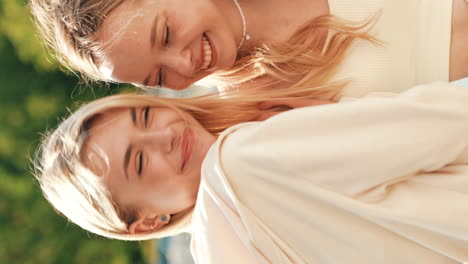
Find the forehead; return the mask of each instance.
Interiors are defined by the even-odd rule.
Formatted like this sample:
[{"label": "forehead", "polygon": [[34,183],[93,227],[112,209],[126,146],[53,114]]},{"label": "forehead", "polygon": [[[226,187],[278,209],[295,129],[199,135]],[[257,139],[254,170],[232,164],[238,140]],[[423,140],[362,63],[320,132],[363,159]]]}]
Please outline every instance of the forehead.
[{"label": "forehead", "polygon": [[132,38],[139,39],[142,37],[140,36],[142,30],[147,30],[150,25],[145,24],[146,20],[151,19],[157,13],[145,7],[145,5],[135,3],[138,1],[122,1],[124,2],[109,12],[109,13],[103,21],[98,32],[98,40],[107,45],[112,45],[106,42],[113,42],[123,38],[128,40]]},{"label": "forehead", "polygon": [[129,124],[130,120],[129,109],[125,108],[126,109],[117,109],[101,114],[94,119],[89,129],[89,136],[84,144],[81,157],[88,168],[92,170],[97,175],[105,177],[110,174],[114,175],[116,174],[123,173],[118,164],[122,162],[126,144],[127,144],[129,136]]},{"label": "forehead", "polygon": [[98,34],[98,42],[102,45],[104,52],[104,59],[99,68],[106,78],[120,82],[140,82],[146,72],[151,65],[146,60],[151,53],[150,40],[150,32],[152,27],[153,21],[158,13],[153,6],[152,2],[157,1],[135,0],[124,1],[110,12],[100,27]]}]

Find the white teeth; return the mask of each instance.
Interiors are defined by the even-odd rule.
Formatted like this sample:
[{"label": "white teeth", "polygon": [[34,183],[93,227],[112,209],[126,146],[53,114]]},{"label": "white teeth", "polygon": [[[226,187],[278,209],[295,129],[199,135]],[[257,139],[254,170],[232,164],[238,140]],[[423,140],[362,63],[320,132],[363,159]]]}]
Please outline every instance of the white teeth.
[{"label": "white teeth", "polygon": [[202,36],[202,43],[204,51],[203,65],[201,66],[201,70],[207,69],[211,62],[212,58],[212,50],[211,46],[209,42],[205,36]]}]

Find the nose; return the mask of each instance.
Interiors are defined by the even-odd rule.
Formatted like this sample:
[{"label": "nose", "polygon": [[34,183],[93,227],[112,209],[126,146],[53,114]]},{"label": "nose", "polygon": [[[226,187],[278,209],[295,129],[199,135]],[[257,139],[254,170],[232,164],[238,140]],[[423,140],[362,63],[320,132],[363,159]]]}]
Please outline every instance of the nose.
[{"label": "nose", "polygon": [[166,63],[166,66],[172,70],[172,71],[176,72],[180,75],[188,78],[193,77],[196,67],[191,49],[187,48],[180,51],[174,50],[168,51]]},{"label": "nose", "polygon": [[175,139],[175,135],[172,129],[168,128],[164,128],[156,130],[145,131],[140,134],[139,143],[143,146],[145,146],[159,152],[168,153],[172,151],[174,139]]}]

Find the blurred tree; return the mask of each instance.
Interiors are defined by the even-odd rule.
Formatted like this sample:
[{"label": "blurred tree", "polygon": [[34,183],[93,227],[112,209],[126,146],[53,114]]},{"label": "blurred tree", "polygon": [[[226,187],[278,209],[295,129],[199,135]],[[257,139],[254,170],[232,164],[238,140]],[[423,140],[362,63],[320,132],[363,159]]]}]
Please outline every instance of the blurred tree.
[{"label": "blurred tree", "polygon": [[31,64],[36,71],[54,71],[58,69],[58,64],[54,62],[51,55],[44,48],[42,44],[39,40],[38,34],[32,24],[32,18],[27,8],[27,1],[19,0],[2,0],[0,7],[0,30],[10,41],[13,45],[18,58],[24,63]]},{"label": "blurred tree", "polygon": [[68,76],[58,70],[57,65],[53,64],[37,39],[26,8],[26,2],[19,0],[1,0],[0,5],[0,238],[0,263],[48,263],[52,264],[75,263],[109,263],[113,264],[144,263],[139,244],[99,238],[80,229],[55,213],[42,196],[39,187],[30,172],[30,158],[34,157],[34,153],[40,138],[38,131],[55,128],[59,117],[68,113],[67,107],[74,109],[75,101],[85,101],[122,90],[116,86],[111,86],[107,89],[96,88],[92,90],[78,85],[78,79],[74,76]]}]

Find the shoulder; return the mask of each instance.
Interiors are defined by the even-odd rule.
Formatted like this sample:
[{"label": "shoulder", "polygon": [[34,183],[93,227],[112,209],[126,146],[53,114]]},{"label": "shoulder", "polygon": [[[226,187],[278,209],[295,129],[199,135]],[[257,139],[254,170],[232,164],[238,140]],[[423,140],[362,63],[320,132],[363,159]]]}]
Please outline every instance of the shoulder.
[{"label": "shoulder", "polygon": [[[252,189],[253,191],[263,185],[264,181],[272,182],[277,174],[280,176],[285,173],[289,173],[299,167],[295,165],[301,161],[295,158],[304,151],[305,144],[305,140],[313,140],[314,135],[310,131],[316,131],[322,122],[320,119],[326,119],[322,114],[325,110],[319,110],[323,107],[307,107],[292,110],[279,114],[265,121],[259,122],[253,122],[236,126],[222,134],[218,140],[218,151],[220,167],[224,174],[227,180],[235,191]],[[311,149],[309,155],[313,156],[313,152]],[[314,116],[309,118],[310,114]]]},{"label": "shoulder", "polygon": [[192,230],[191,251],[196,263],[210,264],[221,263],[229,264],[240,263],[256,263],[249,246],[248,235],[245,230],[244,224],[240,217],[240,213],[238,209],[239,204],[235,195],[232,191],[223,171],[220,167],[219,156],[219,140],[209,151],[203,164],[202,171],[202,176],[197,200],[192,219]]}]

